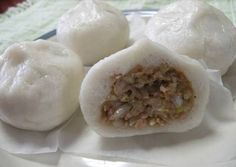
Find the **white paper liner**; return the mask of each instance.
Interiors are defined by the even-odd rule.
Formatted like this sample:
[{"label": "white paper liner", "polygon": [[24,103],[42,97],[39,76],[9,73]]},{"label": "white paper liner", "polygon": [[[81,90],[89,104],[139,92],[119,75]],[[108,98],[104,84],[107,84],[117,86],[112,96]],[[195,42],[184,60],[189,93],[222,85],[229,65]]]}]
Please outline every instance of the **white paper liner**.
[{"label": "white paper liner", "polygon": [[60,130],[59,129],[48,132],[37,132],[18,129],[6,124],[1,121],[0,122],[0,136],[1,134],[0,141],[0,148],[11,153],[20,154],[36,154],[50,152],[56,152],[58,148],[58,134]]},{"label": "white paper liner", "polygon": [[[58,164],[58,167],[101,167],[167,167],[167,166],[154,164],[150,165],[152,164],[129,162],[114,161],[102,160],[98,160],[80,157],[76,156],[78,155],[68,154],[63,154]],[[185,164],[169,166],[169,164],[168,167],[235,167],[236,165],[236,160],[231,160],[233,161],[223,162],[218,162],[210,164],[202,165],[204,164],[199,165],[197,164],[185,165]]]},{"label": "white paper liner", "polygon": [[236,114],[233,103],[231,94],[227,89],[222,86],[222,83],[216,71],[208,71],[211,77],[210,98],[205,117],[200,126],[187,132],[183,133],[155,134],[151,135],[122,138],[103,138],[98,135],[87,126],[80,114],[73,118],[68,126],[63,129],[60,134],[59,144],[62,151],[67,152],[76,153],[83,156],[111,158],[116,158],[126,160],[131,160],[168,165],[187,164],[201,164],[226,162],[236,158]]},{"label": "white paper liner", "polygon": [[230,90],[234,99],[235,99],[236,95],[236,59],[233,64],[231,66],[227,72],[223,77],[223,81],[225,86]]}]

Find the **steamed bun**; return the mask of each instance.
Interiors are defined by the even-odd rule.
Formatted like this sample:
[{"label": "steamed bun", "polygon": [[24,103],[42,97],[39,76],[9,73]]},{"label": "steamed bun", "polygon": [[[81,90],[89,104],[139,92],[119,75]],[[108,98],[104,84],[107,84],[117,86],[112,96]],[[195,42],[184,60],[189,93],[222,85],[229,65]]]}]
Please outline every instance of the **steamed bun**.
[{"label": "steamed bun", "polygon": [[0,119],[5,122],[15,127],[23,129],[41,131],[49,130],[59,125],[68,119],[76,110],[79,104],[78,97],[81,82],[83,75],[83,67],[80,59],[77,55],[60,44],[47,41],[39,40],[32,42],[23,42],[15,44],[9,47],[0,57]]},{"label": "steamed bun", "polygon": [[147,25],[146,34],[148,38],[165,46],[181,54],[187,55],[195,59],[201,59],[205,61],[209,68],[220,70],[221,74],[225,73],[233,62],[235,58],[236,52],[236,32],[235,28],[229,19],[219,10],[199,0],[181,0],[167,6],[159,11],[154,17],[150,19]]},{"label": "steamed bun", "polygon": [[186,56],[179,55],[158,44],[145,39],[138,41],[130,47],[106,58],[98,62],[89,70],[82,83],[80,94],[80,102],[81,110],[87,123],[99,134],[106,137],[121,137],[166,132],[183,132],[191,129],[199,125],[203,117],[208,102],[209,92],[209,82],[208,75],[206,71],[199,62]]},{"label": "steamed bun", "polygon": [[136,41],[140,39],[145,38],[145,32],[146,24],[146,20],[139,14],[131,14],[126,17],[129,23],[130,30],[129,45],[129,46],[136,42]]},{"label": "steamed bun", "polygon": [[117,9],[103,2],[96,0],[83,0],[73,9],[64,14],[60,19],[57,28],[57,40],[70,48],[76,52],[80,56],[82,60],[85,65],[91,65],[95,63],[101,59],[107,56],[124,48],[128,44],[129,32],[129,28],[128,23],[126,19],[122,13]]}]

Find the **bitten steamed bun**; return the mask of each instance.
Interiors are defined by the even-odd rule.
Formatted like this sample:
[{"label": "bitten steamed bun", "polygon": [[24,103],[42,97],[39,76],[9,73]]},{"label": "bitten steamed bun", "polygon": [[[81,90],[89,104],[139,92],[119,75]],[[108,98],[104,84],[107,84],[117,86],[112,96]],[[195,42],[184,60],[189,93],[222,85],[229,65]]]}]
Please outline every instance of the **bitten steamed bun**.
[{"label": "bitten steamed bun", "polygon": [[15,127],[23,129],[41,131],[49,130],[59,125],[68,119],[76,110],[79,104],[78,96],[83,75],[83,67],[80,58],[73,52],[67,49],[63,46],[57,43],[39,40],[32,42],[23,42],[10,46],[0,57],[0,119],[5,122]]},{"label": "bitten steamed bun", "polygon": [[225,73],[233,62],[235,58],[236,52],[236,32],[235,28],[229,19],[219,10],[199,0],[181,0],[167,6],[159,11],[154,17],[150,19],[147,25],[146,34],[148,38],[165,46],[176,51],[181,54],[187,55],[198,60],[201,59],[205,61],[209,68],[220,70],[222,75]]},{"label": "bitten steamed bun", "polygon": [[82,83],[80,95],[80,102],[81,110],[87,123],[99,134],[106,137],[119,137],[139,135],[163,132],[183,132],[193,128],[199,125],[203,117],[208,102],[209,90],[209,82],[208,75],[206,71],[199,62],[186,56],[182,56],[170,51],[158,44],[145,39],[136,42],[136,43],[130,47],[100,61],[90,69]]},{"label": "bitten steamed bun", "polygon": [[129,32],[129,28],[128,23],[126,19],[122,13],[117,9],[103,2],[96,0],[83,0],[73,9],[64,14],[60,19],[57,28],[57,40],[70,48],[76,52],[80,56],[82,60],[85,65],[91,65],[95,63],[99,60],[103,58],[124,48],[128,44]]}]

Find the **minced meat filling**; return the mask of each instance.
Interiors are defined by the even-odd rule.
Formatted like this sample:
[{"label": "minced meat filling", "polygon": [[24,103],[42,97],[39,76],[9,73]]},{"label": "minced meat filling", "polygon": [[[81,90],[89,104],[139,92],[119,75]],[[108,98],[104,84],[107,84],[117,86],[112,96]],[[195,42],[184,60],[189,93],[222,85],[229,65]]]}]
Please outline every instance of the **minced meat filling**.
[{"label": "minced meat filling", "polygon": [[150,126],[163,126],[174,120],[185,118],[191,110],[193,106],[195,96],[190,82],[182,72],[172,67],[165,63],[163,63],[156,67],[145,67],[138,65],[125,74],[116,74],[111,77],[112,81],[112,85],[111,90],[105,101],[102,105],[102,121],[116,127],[125,127],[142,128]]}]

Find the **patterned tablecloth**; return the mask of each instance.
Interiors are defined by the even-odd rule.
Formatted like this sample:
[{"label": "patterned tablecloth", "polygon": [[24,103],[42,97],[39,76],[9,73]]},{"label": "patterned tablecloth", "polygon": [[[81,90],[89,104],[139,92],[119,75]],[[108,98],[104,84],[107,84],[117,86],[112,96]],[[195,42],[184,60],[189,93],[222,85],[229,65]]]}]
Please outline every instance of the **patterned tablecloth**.
[{"label": "patterned tablecloth", "polygon": [[[6,47],[15,42],[20,41],[28,40],[32,40],[53,29],[56,27],[57,20],[63,13],[77,4],[80,0],[26,0],[25,2],[18,5],[17,7],[11,8],[5,13],[0,16],[0,33],[1,31],[0,40],[0,53],[2,53]],[[105,1],[122,10],[127,9],[152,9],[158,8],[169,3],[173,2],[175,0],[105,0]],[[205,0],[214,6],[222,10],[233,22],[236,26],[236,0]]]}]

